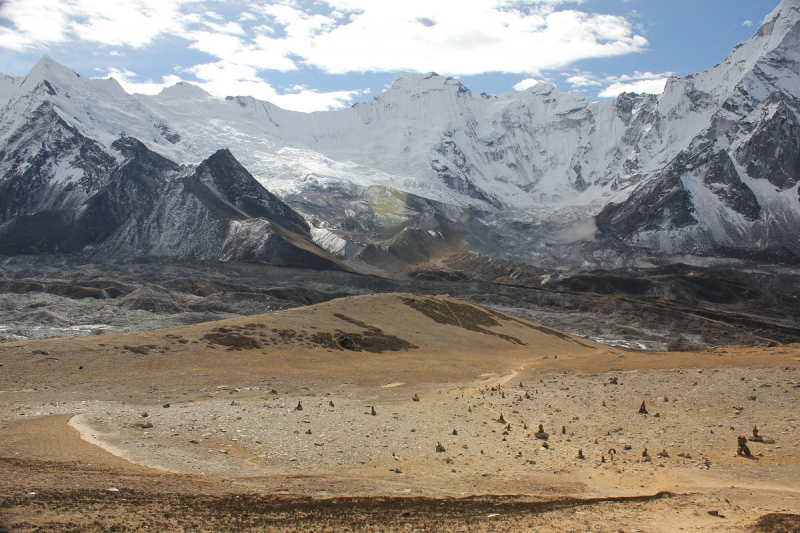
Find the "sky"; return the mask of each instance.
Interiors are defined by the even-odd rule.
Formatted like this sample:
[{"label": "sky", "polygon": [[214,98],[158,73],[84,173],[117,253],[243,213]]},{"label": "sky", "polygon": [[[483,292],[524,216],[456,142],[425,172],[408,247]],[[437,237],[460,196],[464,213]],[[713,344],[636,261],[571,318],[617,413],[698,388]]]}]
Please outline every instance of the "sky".
[{"label": "sky", "polygon": [[400,72],[432,72],[457,78],[472,91],[494,94],[526,89],[540,81],[552,82],[562,91],[580,90],[593,99],[610,98],[624,91],[660,93],[668,77],[702,71],[723,60],[738,42],[749,39],[779,0],[205,0],[0,0],[0,72],[13,76],[24,76],[44,53],[87,77],[115,77],[128,92],[153,94],[180,81],[195,83],[216,97],[250,95],[288,109],[308,112],[345,107],[368,100],[386,89]]}]

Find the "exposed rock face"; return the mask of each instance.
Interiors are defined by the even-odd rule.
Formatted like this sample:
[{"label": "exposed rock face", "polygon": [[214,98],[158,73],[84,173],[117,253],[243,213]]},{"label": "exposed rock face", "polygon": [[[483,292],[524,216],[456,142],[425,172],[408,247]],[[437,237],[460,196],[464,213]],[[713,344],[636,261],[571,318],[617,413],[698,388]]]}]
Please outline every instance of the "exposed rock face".
[{"label": "exposed rock face", "polygon": [[68,124],[51,104],[43,103],[35,109],[32,118],[11,135],[4,151],[0,155],[0,254],[77,253],[96,258],[141,257],[149,256],[233,260],[260,260],[275,264],[294,265],[316,268],[346,268],[311,241],[310,229],[303,217],[261,186],[228,150],[220,150],[197,166],[181,166],[156,153],[133,137],[120,137],[106,149]]},{"label": "exposed rock face", "polygon": [[800,104],[796,98],[776,91],[767,100],[769,112],[750,134],[748,140],[737,148],[735,155],[738,162],[745,168],[748,175],[757,179],[765,179],[779,189],[784,190],[794,187],[800,176],[800,129],[797,118]]},{"label": "exposed rock face", "polygon": [[800,255],[797,237],[800,220],[800,204],[795,188],[800,177],[800,105],[798,98],[798,63],[800,47],[800,6],[793,0],[782,2],[750,41],[740,44],[725,61],[707,72],[681,79],[672,79],[659,101],[659,105],[681,92],[692,104],[690,111],[708,115],[705,123],[674,159],[635,190],[623,203],[607,205],[596,217],[602,233],[621,239],[626,245],[675,253],[751,255],[756,251],[786,258]]},{"label": "exposed rock face", "polygon": [[252,218],[265,218],[291,231],[309,237],[309,226],[302,217],[274,195],[261,186],[245,168],[235,159],[230,150],[224,149],[218,151],[198,166],[192,178],[203,184],[217,196]]},{"label": "exposed rock face", "polygon": [[42,103],[33,112],[27,127],[14,133],[0,154],[0,254],[70,253],[79,250],[102,235],[104,227],[94,223],[92,211],[83,216],[76,214],[89,197],[100,192],[107,184],[116,162],[99,144],[85,137],[63,120],[49,103]]}]

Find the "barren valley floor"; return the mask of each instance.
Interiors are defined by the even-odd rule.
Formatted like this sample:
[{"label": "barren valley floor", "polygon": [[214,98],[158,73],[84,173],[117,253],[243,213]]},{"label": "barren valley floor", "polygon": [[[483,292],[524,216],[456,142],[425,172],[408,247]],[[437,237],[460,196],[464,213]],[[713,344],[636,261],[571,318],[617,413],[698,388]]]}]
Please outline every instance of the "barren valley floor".
[{"label": "barren valley floor", "polygon": [[[641,352],[605,346],[447,297],[389,294],[345,298],[283,312],[148,332],[0,344],[0,531],[35,531],[797,531],[800,512],[800,345],[733,347],[694,352]],[[737,454],[737,437],[746,437],[750,456]]]}]

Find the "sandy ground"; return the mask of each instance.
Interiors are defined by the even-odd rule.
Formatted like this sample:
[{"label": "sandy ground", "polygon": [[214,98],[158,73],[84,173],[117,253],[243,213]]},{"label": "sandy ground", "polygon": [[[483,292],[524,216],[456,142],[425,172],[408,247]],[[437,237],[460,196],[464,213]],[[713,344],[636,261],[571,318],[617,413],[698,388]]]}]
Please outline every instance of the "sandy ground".
[{"label": "sandy ground", "polygon": [[[686,353],[636,352],[610,348],[447,298],[384,295],[344,299],[280,313],[148,333],[0,344],[0,496],[0,531],[293,531],[671,531],[754,531],[761,516],[778,523],[800,513],[800,346],[744,347]],[[737,456],[737,436],[752,437],[755,425],[761,438],[747,443],[752,457]],[[780,531],[774,524],[760,530]]]}]

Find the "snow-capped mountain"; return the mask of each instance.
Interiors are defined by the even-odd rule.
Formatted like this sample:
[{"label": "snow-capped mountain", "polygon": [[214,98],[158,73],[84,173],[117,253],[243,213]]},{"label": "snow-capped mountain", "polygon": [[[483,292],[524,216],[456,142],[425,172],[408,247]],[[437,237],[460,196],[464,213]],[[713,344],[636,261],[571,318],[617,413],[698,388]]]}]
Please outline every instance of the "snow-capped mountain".
[{"label": "snow-capped mountain", "polygon": [[[309,237],[338,257],[383,264],[388,260],[418,262],[459,246],[537,263],[552,258],[579,262],[612,260],[606,249],[711,255],[769,253],[800,257],[800,204],[798,197],[800,126],[800,0],[783,0],[750,40],[739,44],[723,62],[703,73],[671,79],[661,96],[624,94],[615,99],[592,102],[579,92],[564,93],[544,82],[526,90],[497,96],[473,93],[456,80],[432,74],[398,76],[389,89],[368,102],[341,110],[308,114],[288,111],[250,97],[214,98],[192,84],[180,83],[153,96],[127,94],[115,80],[86,79],[44,56],[25,78],[0,77],[0,224],[7,229],[27,217],[84,209],[75,190],[87,197],[115,181],[115,170],[126,160],[118,145],[133,140],[176,168],[153,168],[153,179],[167,189],[184,174],[177,169],[197,165],[221,149],[228,149],[260,183],[304,216]],[[158,215],[176,229],[187,211],[165,204]],[[140,237],[124,236],[126,253],[150,253]],[[63,237],[59,251],[91,248]],[[226,201],[236,204],[236,191]],[[28,196],[31,190],[51,191]]]},{"label": "snow-capped mountain", "polygon": [[50,102],[42,102],[32,113],[25,125],[9,137],[2,153],[3,176],[0,185],[0,254],[77,253],[96,258],[137,257],[145,256],[224,260],[259,260],[281,265],[297,265],[313,268],[343,269],[341,264],[311,241],[310,229],[302,217],[261,186],[238,162],[228,150],[220,150],[198,165],[181,166],[151,151],[141,142],[131,137],[120,137],[107,148],[84,136],[64,120]]},{"label": "snow-capped mountain", "polygon": [[656,111],[655,123],[684,124],[684,132],[667,140],[681,151],[664,160],[662,167],[653,169],[645,181],[622,204],[606,206],[597,219],[605,230],[620,237],[626,244],[669,252],[689,252],[702,255],[723,252],[765,252],[786,256],[800,256],[800,208],[798,194],[800,161],[800,3],[794,0],[783,2],[765,21],[751,40],[739,44],[723,62],[706,72],[669,81]]}]

